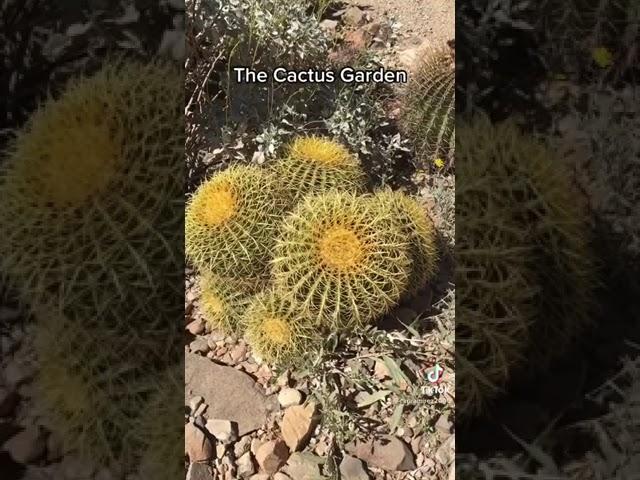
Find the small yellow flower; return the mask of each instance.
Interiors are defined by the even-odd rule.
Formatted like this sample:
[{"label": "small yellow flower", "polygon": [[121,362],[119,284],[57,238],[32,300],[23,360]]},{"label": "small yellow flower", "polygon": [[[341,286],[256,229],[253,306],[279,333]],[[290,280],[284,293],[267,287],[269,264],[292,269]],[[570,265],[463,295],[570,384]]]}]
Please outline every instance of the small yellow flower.
[{"label": "small yellow flower", "polygon": [[614,60],[613,55],[609,49],[601,46],[596,48],[592,50],[592,57],[596,64],[601,68],[607,68],[612,65]]},{"label": "small yellow flower", "polygon": [[436,158],[433,163],[434,163],[435,166],[440,169],[444,167],[445,165],[445,163],[443,159],[441,158]]}]

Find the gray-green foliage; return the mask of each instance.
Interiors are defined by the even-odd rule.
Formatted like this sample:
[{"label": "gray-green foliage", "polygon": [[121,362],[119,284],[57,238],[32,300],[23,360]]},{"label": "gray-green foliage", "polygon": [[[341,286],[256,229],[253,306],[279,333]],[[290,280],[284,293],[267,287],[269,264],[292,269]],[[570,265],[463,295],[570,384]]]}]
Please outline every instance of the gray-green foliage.
[{"label": "gray-green foliage", "polygon": [[585,178],[585,189],[589,197],[590,204],[599,218],[629,254],[640,257],[640,211],[637,207],[640,202],[640,121],[638,103],[640,99],[640,89],[631,89],[623,92],[604,91],[592,94],[589,112],[578,117],[577,134],[581,146],[578,157],[584,163],[578,168]]}]

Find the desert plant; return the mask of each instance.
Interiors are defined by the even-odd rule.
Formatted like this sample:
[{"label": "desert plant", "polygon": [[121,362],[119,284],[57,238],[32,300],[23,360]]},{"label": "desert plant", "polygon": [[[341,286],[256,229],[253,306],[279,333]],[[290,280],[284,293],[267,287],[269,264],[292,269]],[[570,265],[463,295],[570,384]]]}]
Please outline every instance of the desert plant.
[{"label": "desert plant", "polygon": [[424,166],[436,164],[439,169],[448,169],[453,168],[455,144],[455,71],[453,56],[449,48],[443,47],[437,49],[429,50],[425,53],[409,85],[404,100],[402,121],[404,128],[414,145],[418,162]]},{"label": "desert plant", "polygon": [[375,200],[380,203],[381,208],[390,208],[390,213],[396,220],[399,227],[410,243],[411,275],[409,281],[408,294],[414,294],[425,286],[428,280],[432,278],[435,273],[438,261],[438,257],[436,231],[432,220],[428,214],[427,207],[423,206],[410,196],[402,192],[386,189],[375,194]]},{"label": "desert plant", "polygon": [[310,319],[301,312],[294,303],[273,291],[267,291],[255,296],[245,311],[243,322],[245,329],[245,334],[252,347],[258,355],[268,361],[281,364],[288,363],[300,358],[306,353],[308,348],[317,338],[317,332],[312,325]]},{"label": "desert plant", "polygon": [[343,145],[330,139],[315,136],[297,137],[289,146],[284,158],[273,163],[271,169],[281,185],[283,189],[294,204],[307,195],[317,195],[332,189],[356,193],[364,191],[366,176],[357,158],[348,151]]},{"label": "desert plant", "polygon": [[221,277],[241,280],[254,279],[258,281],[265,280],[268,274],[268,265],[276,235],[277,227],[285,206],[283,198],[278,191],[274,179],[264,170],[256,167],[240,166],[233,166],[218,174],[202,184],[193,195],[188,204],[185,217],[186,255],[202,273],[212,273]]},{"label": "desert plant", "polygon": [[93,325],[89,329],[83,322],[46,311],[37,313],[37,327],[35,331],[34,346],[38,367],[34,383],[34,406],[46,425],[61,441],[66,451],[71,450],[100,466],[114,461],[129,467],[134,460],[129,437],[130,430],[135,426],[134,420],[144,405],[145,391],[140,388],[142,379],[153,374],[152,361],[144,362],[144,357],[134,339],[115,334],[103,326]]},{"label": "desert plant", "polygon": [[205,274],[200,277],[200,305],[206,321],[211,328],[220,330],[226,334],[238,333],[242,316],[248,304],[251,300],[251,296],[247,293],[250,288],[248,285],[242,286],[241,284],[209,274]]},{"label": "desert plant", "polygon": [[170,480],[178,478],[184,474],[184,433],[183,424],[184,412],[181,402],[184,397],[184,365],[180,364],[165,371],[157,378],[148,379],[149,400],[141,410],[142,414],[136,419],[136,425],[130,433],[132,437],[132,444],[139,446],[141,453],[139,465],[139,472],[140,478],[149,478]]},{"label": "desert plant", "polygon": [[333,192],[305,199],[284,221],[276,244],[273,265],[273,281],[278,293],[289,297],[298,304],[300,311],[314,319],[316,324],[342,329],[367,324],[388,311],[406,291],[410,274],[409,243],[388,209],[381,208],[372,198],[341,192]]},{"label": "desert plant", "polygon": [[51,98],[35,111],[25,126],[15,134],[0,172],[0,221],[6,228],[0,240],[0,266],[28,302],[45,303],[50,299],[82,298],[99,310],[124,295],[124,287],[137,289],[146,304],[157,291],[160,278],[177,277],[182,261],[182,181],[184,133],[180,120],[182,113],[182,78],[177,68],[161,63],[142,64],[133,62],[116,61],[107,64],[94,76],[74,78],[57,98]]},{"label": "desert plant", "polygon": [[[572,186],[569,174],[540,143],[523,135],[512,122],[492,126],[486,117],[477,117],[470,123],[466,123],[459,128],[457,150],[458,166],[467,172],[458,183],[460,205],[456,205],[460,243],[457,247],[461,266],[458,276],[458,297],[462,306],[456,340],[462,346],[483,341],[473,337],[474,331],[464,319],[484,304],[489,324],[483,334],[490,340],[493,329],[494,347],[485,351],[497,357],[489,362],[497,362],[502,370],[508,370],[496,352],[523,348],[520,336],[528,320],[530,337],[525,350],[509,357],[527,356],[531,368],[542,368],[575,341],[581,338],[591,318],[595,282],[593,261],[587,242],[587,231],[583,208]],[[482,362],[471,356],[469,367],[481,370]]]}]

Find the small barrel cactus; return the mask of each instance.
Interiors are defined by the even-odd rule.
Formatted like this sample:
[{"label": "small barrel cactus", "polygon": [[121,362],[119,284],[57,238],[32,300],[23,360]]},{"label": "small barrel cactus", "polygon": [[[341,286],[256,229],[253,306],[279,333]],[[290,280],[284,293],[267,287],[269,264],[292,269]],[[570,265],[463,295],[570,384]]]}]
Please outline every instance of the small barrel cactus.
[{"label": "small barrel cactus", "polygon": [[185,221],[186,255],[201,272],[239,280],[255,279],[259,281],[264,280],[268,273],[268,266],[279,221],[284,210],[284,202],[275,185],[273,177],[260,168],[248,166],[233,166],[216,175],[201,185],[194,194],[187,207]]},{"label": "small barrel cactus", "polygon": [[311,343],[317,340],[317,332],[308,318],[304,317],[294,303],[272,291],[267,291],[255,296],[245,312],[243,323],[246,329],[245,334],[252,347],[258,355],[268,361],[276,363],[289,363],[302,357]]},{"label": "small barrel cactus", "polygon": [[238,333],[241,325],[241,319],[248,304],[251,300],[251,296],[239,285],[227,279],[223,279],[210,274],[203,274],[200,278],[200,305],[206,321],[211,328],[220,330],[225,333],[229,334]]},{"label": "small barrel cactus", "polygon": [[309,136],[296,138],[289,146],[287,154],[284,158],[273,163],[270,168],[293,204],[297,202],[307,195],[314,195],[324,193],[332,189],[356,193],[364,191],[366,183],[366,176],[358,159],[341,144],[330,139],[316,136]]},{"label": "small barrel cactus", "polygon": [[407,290],[410,275],[409,240],[398,226],[392,213],[370,197],[338,192],[308,198],[284,220],[275,249],[273,264],[273,283],[279,293],[290,297],[304,313],[314,319],[317,324],[339,329],[368,324],[388,311]]},{"label": "small barrel cactus", "polygon": [[375,200],[380,202],[382,208],[389,208],[399,227],[406,236],[410,243],[410,257],[412,261],[411,274],[409,282],[409,293],[414,294],[426,285],[427,281],[433,277],[437,267],[438,257],[436,231],[433,222],[429,216],[426,207],[421,206],[419,202],[402,192],[387,190],[375,193]]},{"label": "small barrel cactus", "polygon": [[402,123],[407,134],[414,144],[418,163],[421,167],[425,168],[429,165],[434,165],[440,170],[453,168],[455,145],[455,70],[452,55],[448,48],[439,48],[426,52],[414,76],[409,84],[403,107]]}]

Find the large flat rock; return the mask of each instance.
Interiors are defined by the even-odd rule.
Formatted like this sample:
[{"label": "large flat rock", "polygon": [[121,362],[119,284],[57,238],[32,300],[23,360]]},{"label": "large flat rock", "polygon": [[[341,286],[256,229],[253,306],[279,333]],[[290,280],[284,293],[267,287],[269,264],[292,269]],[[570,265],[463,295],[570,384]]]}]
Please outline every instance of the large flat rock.
[{"label": "large flat rock", "polygon": [[185,405],[189,405],[189,400],[195,396],[202,396],[208,408],[204,414],[205,418],[229,420],[238,424],[238,434],[242,436],[258,429],[266,424],[268,415],[277,408],[277,401],[274,396],[266,397],[250,376],[233,368],[216,364],[204,357],[190,353],[185,353]]}]

